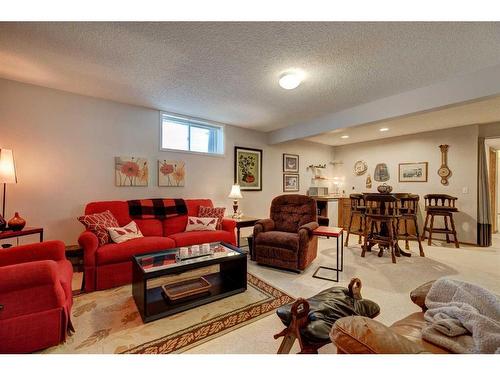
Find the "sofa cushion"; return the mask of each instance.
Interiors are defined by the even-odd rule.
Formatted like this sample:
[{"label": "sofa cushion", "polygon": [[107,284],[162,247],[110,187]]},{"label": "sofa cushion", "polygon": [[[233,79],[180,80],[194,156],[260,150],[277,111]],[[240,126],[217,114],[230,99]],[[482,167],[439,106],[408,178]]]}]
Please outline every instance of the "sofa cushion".
[{"label": "sofa cushion", "polygon": [[130,240],[119,244],[115,243],[107,244],[97,249],[96,256],[96,261],[98,265],[116,263],[130,261],[132,256],[134,255],[147,253],[175,247],[175,243],[172,239],[164,237],[155,237],[152,236],[148,237],[144,237]]},{"label": "sofa cushion", "polygon": [[188,217],[188,221],[185,232],[202,231],[215,231],[217,225],[218,219],[215,217]]},{"label": "sofa cushion", "polygon": [[154,219],[137,219],[133,220],[135,221],[142,234],[145,236],[156,236],[160,237],[163,236],[163,225],[162,220]]},{"label": "sofa cushion", "polygon": [[222,229],[222,219],[223,221],[225,211],[225,207],[210,207],[200,206],[199,209],[198,217],[202,218],[204,217],[213,218],[217,218],[216,229]]},{"label": "sofa cushion", "polygon": [[221,241],[225,242],[230,243],[234,238],[231,233],[226,231],[217,230],[215,231],[201,231],[183,232],[174,234],[167,237],[174,240],[177,247],[194,245],[197,244],[207,243]]},{"label": "sofa cushion", "polygon": [[298,251],[299,245],[299,236],[297,233],[293,233],[277,231],[270,231],[266,232],[262,232],[258,234],[255,240],[255,245],[263,245],[268,247],[272,247],[283,248],[294,251]]},{"label": "sofa cushion", "polygon": [[129,212],[128,205],[126,201],[99,201],[97,202],[92,202],[87,204],[85,210],[86,215],[90,214],[99,213],[104,211],[109,210],[117,220],[119,225],[117,226],[123,226],[127,224],[132,220],[130,217]]},{"label": "sofa cushion", "polygon": [[86,228],[88,230],[94,233],[97,237],[100,245],[107,244],[110,240],[110,236],[107,230],[108,227],[118,227],[119,224],[114,215],[108,210],[100,213],[89,214],[78,217],[78,219]]},{"label": "sofa cushion", "polygon": [[111,227],[107,228],[108,231],[111,238],[112,242],[116,243],[120,243],[125,242],[132,239],[144,237],[140,230],[138,229],[137,224],[132,220],[130,223],[122,227]]},{"label": "sofa cushion", "polygon": [[213,207],[212,201],[209,199],[185,199],[186,206],[188,211],[187,215],[182,215],[165,219],[163,222],[163,236],[169,236],[176,233],[184,232],[187,224],[188,216],[198,216],[199,206]]}]

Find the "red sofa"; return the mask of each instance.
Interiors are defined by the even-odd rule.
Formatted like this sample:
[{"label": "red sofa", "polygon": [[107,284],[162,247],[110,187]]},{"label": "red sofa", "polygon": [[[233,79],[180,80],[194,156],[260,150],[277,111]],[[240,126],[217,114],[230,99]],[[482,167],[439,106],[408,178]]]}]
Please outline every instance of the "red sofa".
[{"label": "red sofa", "polygon": [[45,242],[20,246],[0,250],[0,353],[28,353],[59,344],[65,340],[68,329],[71,325],[70,321],[72,302],[72,290],[71,283],[73,272],[71,263],[65,258],[65,244],[60,241],[49,241]]},{"label": "red sofa", "polygon": [[[78,240],[84,251],[84,281],[85,291],[101,290],[127,284],[132,282],[132,267],[131,256],[164,249],[218,241],[223,241],[235,245],[235,221],[225,218],[222,223],[222,230],[185,232],[188,216],[198,216],[199,206],[214,207],[211,199],[186,199],[188,214],[168,218],[164,220],[148,219],[134,220],[145,237],[130,240],[119,244],[115,243],[109,243],[99,247],[96,235],[89,231],[83,231]],[[129,215],[129,209],[126,201],[102,201],[86,204],[85,214],[101,213],[108,209],[115,216],[120,226],[126,225],[132,220]]]}]

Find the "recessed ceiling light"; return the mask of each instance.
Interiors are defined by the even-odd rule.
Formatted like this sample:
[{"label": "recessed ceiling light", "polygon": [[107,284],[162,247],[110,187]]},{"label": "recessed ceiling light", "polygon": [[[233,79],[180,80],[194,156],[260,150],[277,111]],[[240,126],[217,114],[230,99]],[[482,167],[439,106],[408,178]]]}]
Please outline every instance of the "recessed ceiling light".
[{"label": "recessed ceiling light", "polygon": [[302,75],[296,72],[290,72],[282,75],[279,80],[279,85],[283,88],[289,90],[294,89],[300,85],[303,79]]},{"label": "recessed ceiling light", "polygon": [[342,135],[341,137],[342,139],[346,139],[349,138],[349,135]]},{"label": "recessed ceiling light", "polygon": [[379,131],[384,132],[388,131],[390,129],[386,127],[382,128],[380,128]]}]

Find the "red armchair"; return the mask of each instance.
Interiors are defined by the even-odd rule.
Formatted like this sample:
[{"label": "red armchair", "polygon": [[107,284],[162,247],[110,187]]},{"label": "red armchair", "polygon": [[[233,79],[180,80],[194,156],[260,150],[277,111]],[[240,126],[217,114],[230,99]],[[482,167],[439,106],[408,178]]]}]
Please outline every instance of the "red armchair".
[{"label": "red armchair", "polygon": [[0,353],[28,353],[56,345],[64,341],[68,330],[72,329],[70,318],[72,303],[72,294],[71,281],[73,273],[71,264],[65,257],[65,247],[62,241],[48,241],[46,242],[20,246],[0,250]]}]

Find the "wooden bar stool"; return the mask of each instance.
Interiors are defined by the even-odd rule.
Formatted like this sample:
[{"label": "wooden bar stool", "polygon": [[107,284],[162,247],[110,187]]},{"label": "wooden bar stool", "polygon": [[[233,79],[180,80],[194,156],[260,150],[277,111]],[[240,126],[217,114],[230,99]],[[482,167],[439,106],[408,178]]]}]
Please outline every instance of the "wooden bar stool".
[{"label": "wooden bar stool", "polygon": [[[456,200],[459,198],[444,194],[428,194],[424,196],[425,202],[426,217],[422,235],[422,240],[425,240],[426,231],[429,233],[428,238],[428,245],[431,246],[432,237],[433,233],[442,233],[446,235],[446,242],[450,244],[450,233],[454,238],[455,247],[459,249],[459,243],[457,237],[453,215],[454,212],[459,212],[456,206]],[[444,220],[444,228],[434,228],[434,220],[435,216],[442,216]],[[451,230],[448,225],[448,219],[451,226]],[[430,226],[428,226],[429,218],[430,220]]]},{"label": "wooden bar stool", "polygon": [[[419,248],[420,256],[424,257],[425,256],[421,242],[418,226],[417,219],[419,196],[415,194],[405,193],[397,193],[393,195],[395,195],[399,200],[398,208],[399,210],[400,218],[397,222],[396,229],[397,227],[398,239],[405,240],[405,249],[409,251],[409,240],[417,240]],[[415,229],[415,235],[409,234],[408,229],[408,221],[413,222]],[[400,225],[402,220],[404,228],[404,232],[403,234]]]},{"label": "wooden bar stool", "polygon": [[[344,245],[348,247],[348,242],[350,233],[357,234],[359,238],[358,239],[358,244],[362,244],[361,238],[364,232],[364,227],[366,224],[366,220],[364,216],[366,210],[364,198],[363,194],[350,194],[350,202],[351,206],[349,224],[347,230],[347,234]],[[352,230],[353,220],[357,217],[359,217],[359,226],[357,230]]]},{"label": "wooden bar stool", "polygon": [[391,253],[392,262],[396,264],[396,251],[398,238],[396,225],[398,220],[400,219],[398,205],[399,199],[390,194],[364,194],[366,208],[365,217],[366,221],[365,223],[364,242],[361,256],[365,257],[365,252],[370,250],[373,245],[378,244],[380,248],[379,257],[383,255],[383,248],[389,248]]}]

